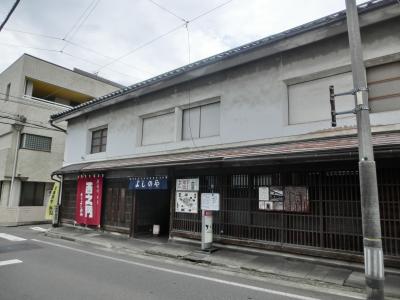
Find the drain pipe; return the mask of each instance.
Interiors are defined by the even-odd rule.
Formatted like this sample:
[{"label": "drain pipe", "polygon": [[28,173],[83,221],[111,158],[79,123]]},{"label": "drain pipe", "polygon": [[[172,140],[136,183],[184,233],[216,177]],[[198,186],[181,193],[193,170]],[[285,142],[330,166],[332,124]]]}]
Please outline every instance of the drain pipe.
[{"label": "drain pipe", "polygon": [[20,145],[21,133],[24,126],[21,124],[16,123],[12,125],[13,127],[17,132],[17,137],[15,150],[13,164],[12,174],[9,192],[7,202],[7,207],[11,207],[11,202],[14,192],[14,185],[16,174],[18,159],[19,149]]},{"label": "drain pipe", "polygon": [[67,133],[67,130],[58,126],[53,124],[54,120],[52,119],[50,119],[49,122],[50,125],[55,128],[65,133]]}]

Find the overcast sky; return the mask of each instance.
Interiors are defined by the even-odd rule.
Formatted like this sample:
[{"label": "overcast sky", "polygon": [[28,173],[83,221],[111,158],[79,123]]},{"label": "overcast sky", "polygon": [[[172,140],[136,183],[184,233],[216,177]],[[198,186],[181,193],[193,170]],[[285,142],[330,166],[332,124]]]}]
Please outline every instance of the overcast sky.
[{"label": "overcast sky", "polygon": [[[214,8],[219,7],[211,12],[188,23],[190,46],[190,60],[195,61],[229,49],[291,28],[341,10],[345,8],[345,0],[211,0],[22,0],[0,35],[0,73],[22,54],[27,53],[71,69],[75,67],[91,72],[97,72],[101,76],[125,85],[129,85],[189,63],[188,34],[183,20],[191,20]],[[4,19],[15,0],[0,0],[0,21]],[[152,42],[156,38],[165,34],[165,36]],[[18,31],[23,31],[39,35],[23,33]],[[68,43],[62,41],[65,36]],[[38,35],[54,37],[48,38]]]}]

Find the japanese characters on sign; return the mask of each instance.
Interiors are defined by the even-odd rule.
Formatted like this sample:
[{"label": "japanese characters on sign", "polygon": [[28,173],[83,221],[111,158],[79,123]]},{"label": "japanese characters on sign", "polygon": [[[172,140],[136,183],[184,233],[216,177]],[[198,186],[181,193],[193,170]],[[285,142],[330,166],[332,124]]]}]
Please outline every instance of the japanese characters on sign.
[{"label": "japanese characters on sign", "polygon": [[51,220],[53,219],[55,210],[58,203],[59,192],[59,188],[60,186],[59,182],[56,182],[53,186],[48,202],[46,209],[45,218],[47,220]]},{"label": "japanese characters on sign", "polygon": [[77,191],[76,198],[76,204],[75,219],[78,224],[95,225],[99,225],[100,223],[102,196],[103,177],[100,175],[92,175],[86,176],[87,175],[78,177]]},{"label": "japanese characters on sign", "polygon": [[298,212],[309,212],[309,204],[308,191],[307,187],[295,186],[288,186],[284,187],[278,186],[271,186],[269,187],[259,187],[259,210],[277,211]]},{"label": "japanese characters on sign", "polygon": [[289,187],[285,187],[284,196],[284,209],[285,211],[294,212],[309,212],[309,202],[308,191],[306,187],[294,186],[287,186]]},{"label": "japanese characters on sign", "polygon": [[167,176],[155,176],[151,177],[138,177],[130,178],[129,181],[129,189],[134,190],[167,190],[168,188],[168,180]]},{"label": "japanese characters on sign", "polygon": [[176,190],[179,191],[199,191],[199,178],[187,178],[185,179],[177,179],[176,182]]},{"label": "japanese characters on sign", "polygon": [[176,212],[189,213],[195,213],[195,215],[198,211],[198,194],[197,192],[177,191],[176,194],[176,205],[175,210]]},{"label": "japanese characters on sign", "polygon": [[175,212],[186,213],[198,213],[198,198],[199,182],[199,178],[188,178],[184,179],[177,179],[176,182]]},{"label": "japanese characters on sign", "polygon": [[220,197],[219,193],[201,193],[201,208],[202,210],[211,211],[219,211],[220,209]]}]

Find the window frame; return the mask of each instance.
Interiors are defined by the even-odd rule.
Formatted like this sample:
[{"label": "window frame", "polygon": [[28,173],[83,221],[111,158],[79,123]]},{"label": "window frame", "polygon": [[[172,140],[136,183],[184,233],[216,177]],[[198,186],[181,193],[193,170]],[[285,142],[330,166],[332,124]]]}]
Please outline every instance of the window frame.
[{"label": "window frame", "polygon": [[[30,150],[35,151],[46,152],[50,153],[51,152],[52,144],[52,137],[44,136],[35,134],[27,133],[23,133],[21,134],[20,149]],[[46,149],[40,149],[26,146],[26,138],[28,135],[31,136],[42,138],[49,140],[49,146],[48,150]]]},{"label": "window frame", "polygon": [[[46,189],[46,183],[44,182],[23,181],[22,181],[21,184],[21,192],[19,202],[19,206],[24,206],[22,207],[31,206],[44,206],[44,201]],[[22,196],[23,198],[24,192],[24,186],[29,185],[33,185],[33,197],[32,203],[22,203],[24,202]],[[41,198],[35,198],[37,192],[38,192],[38,187],[43,188],[42,193],[39,191],[41,194]]]},{"label": "window frame", "polygon": [[[182,127],[181,132],[182,140],[185,141],[193,139],[199,139],[215,137],[220,136],[220,129],[221,123],[220,125],[221,117],[221,101],[219,100],[217,101],[208,102],[204,103],[200,103],[186,107],[182,108],[182,119],[181,117]],[[219,104],[218,110],[219,108],[218,122],[219,120],[218,129],[218,134],[209,135],[205,136],[202,136],[202,111],[205,107],[209,106]],[[198,121],[198,126],[196,126],[196,134],[192,136],[194,137],[185,138],[185,121],[184,123],[185,115],[186,110],[189,115],[191,109],[196,110],[194,109],[199,109],[198,116],[199,114]],[[190,123],[190,118],[188,122]]]},{"label": "window frame", "polygon": [[[90,147],[90,154],[93,154],[106,152],[107,148],[108,134],[108,126],[102,126],[104,127],[96,128],[91,130]],[[99,140],[99,144],[94,145],[94,140]],[[94,151],[94,147],[99,147],[99,151]],[[99,137],[95,137],[95,136],[98,132],[100,135]]]}]

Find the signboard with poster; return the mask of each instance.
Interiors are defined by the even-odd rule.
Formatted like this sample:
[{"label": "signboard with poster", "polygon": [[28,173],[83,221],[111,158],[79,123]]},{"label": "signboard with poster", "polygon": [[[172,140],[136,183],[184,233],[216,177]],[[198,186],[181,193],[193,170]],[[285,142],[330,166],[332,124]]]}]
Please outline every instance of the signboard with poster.
[{"label": "signboard with poster", "polygon": [[284,210],[288,212],[306,212],[308,213],[310,208],[309,205],[309,198],[308,191],[307,187],[301,186],[286,186],[284,192]]},{"label": "signboard with poster", "polygon": [[176,182],[176,190],[179,191],[199,191],[199,178],[187,178],[185,179],[177,179]]},{"label": "signboard with poster", "polygon": [[187,213],[192,213],[197,214],[198,212],[198,193],[196,192],[176,191],[176,199],[175,201],[176,205],[175,210],[176,212]]},{"label": "signboard with poster", "polygon": [[259,187],[259,210],[275,211],[279,211],[283,210],[283,187],[279,186],[272,186],[268,187]]},{"label": "signboard with poster", "polygon": [[201,209],[207,211],[219,211],[220,209],[220,197],[219,193],[201,193]]}]

